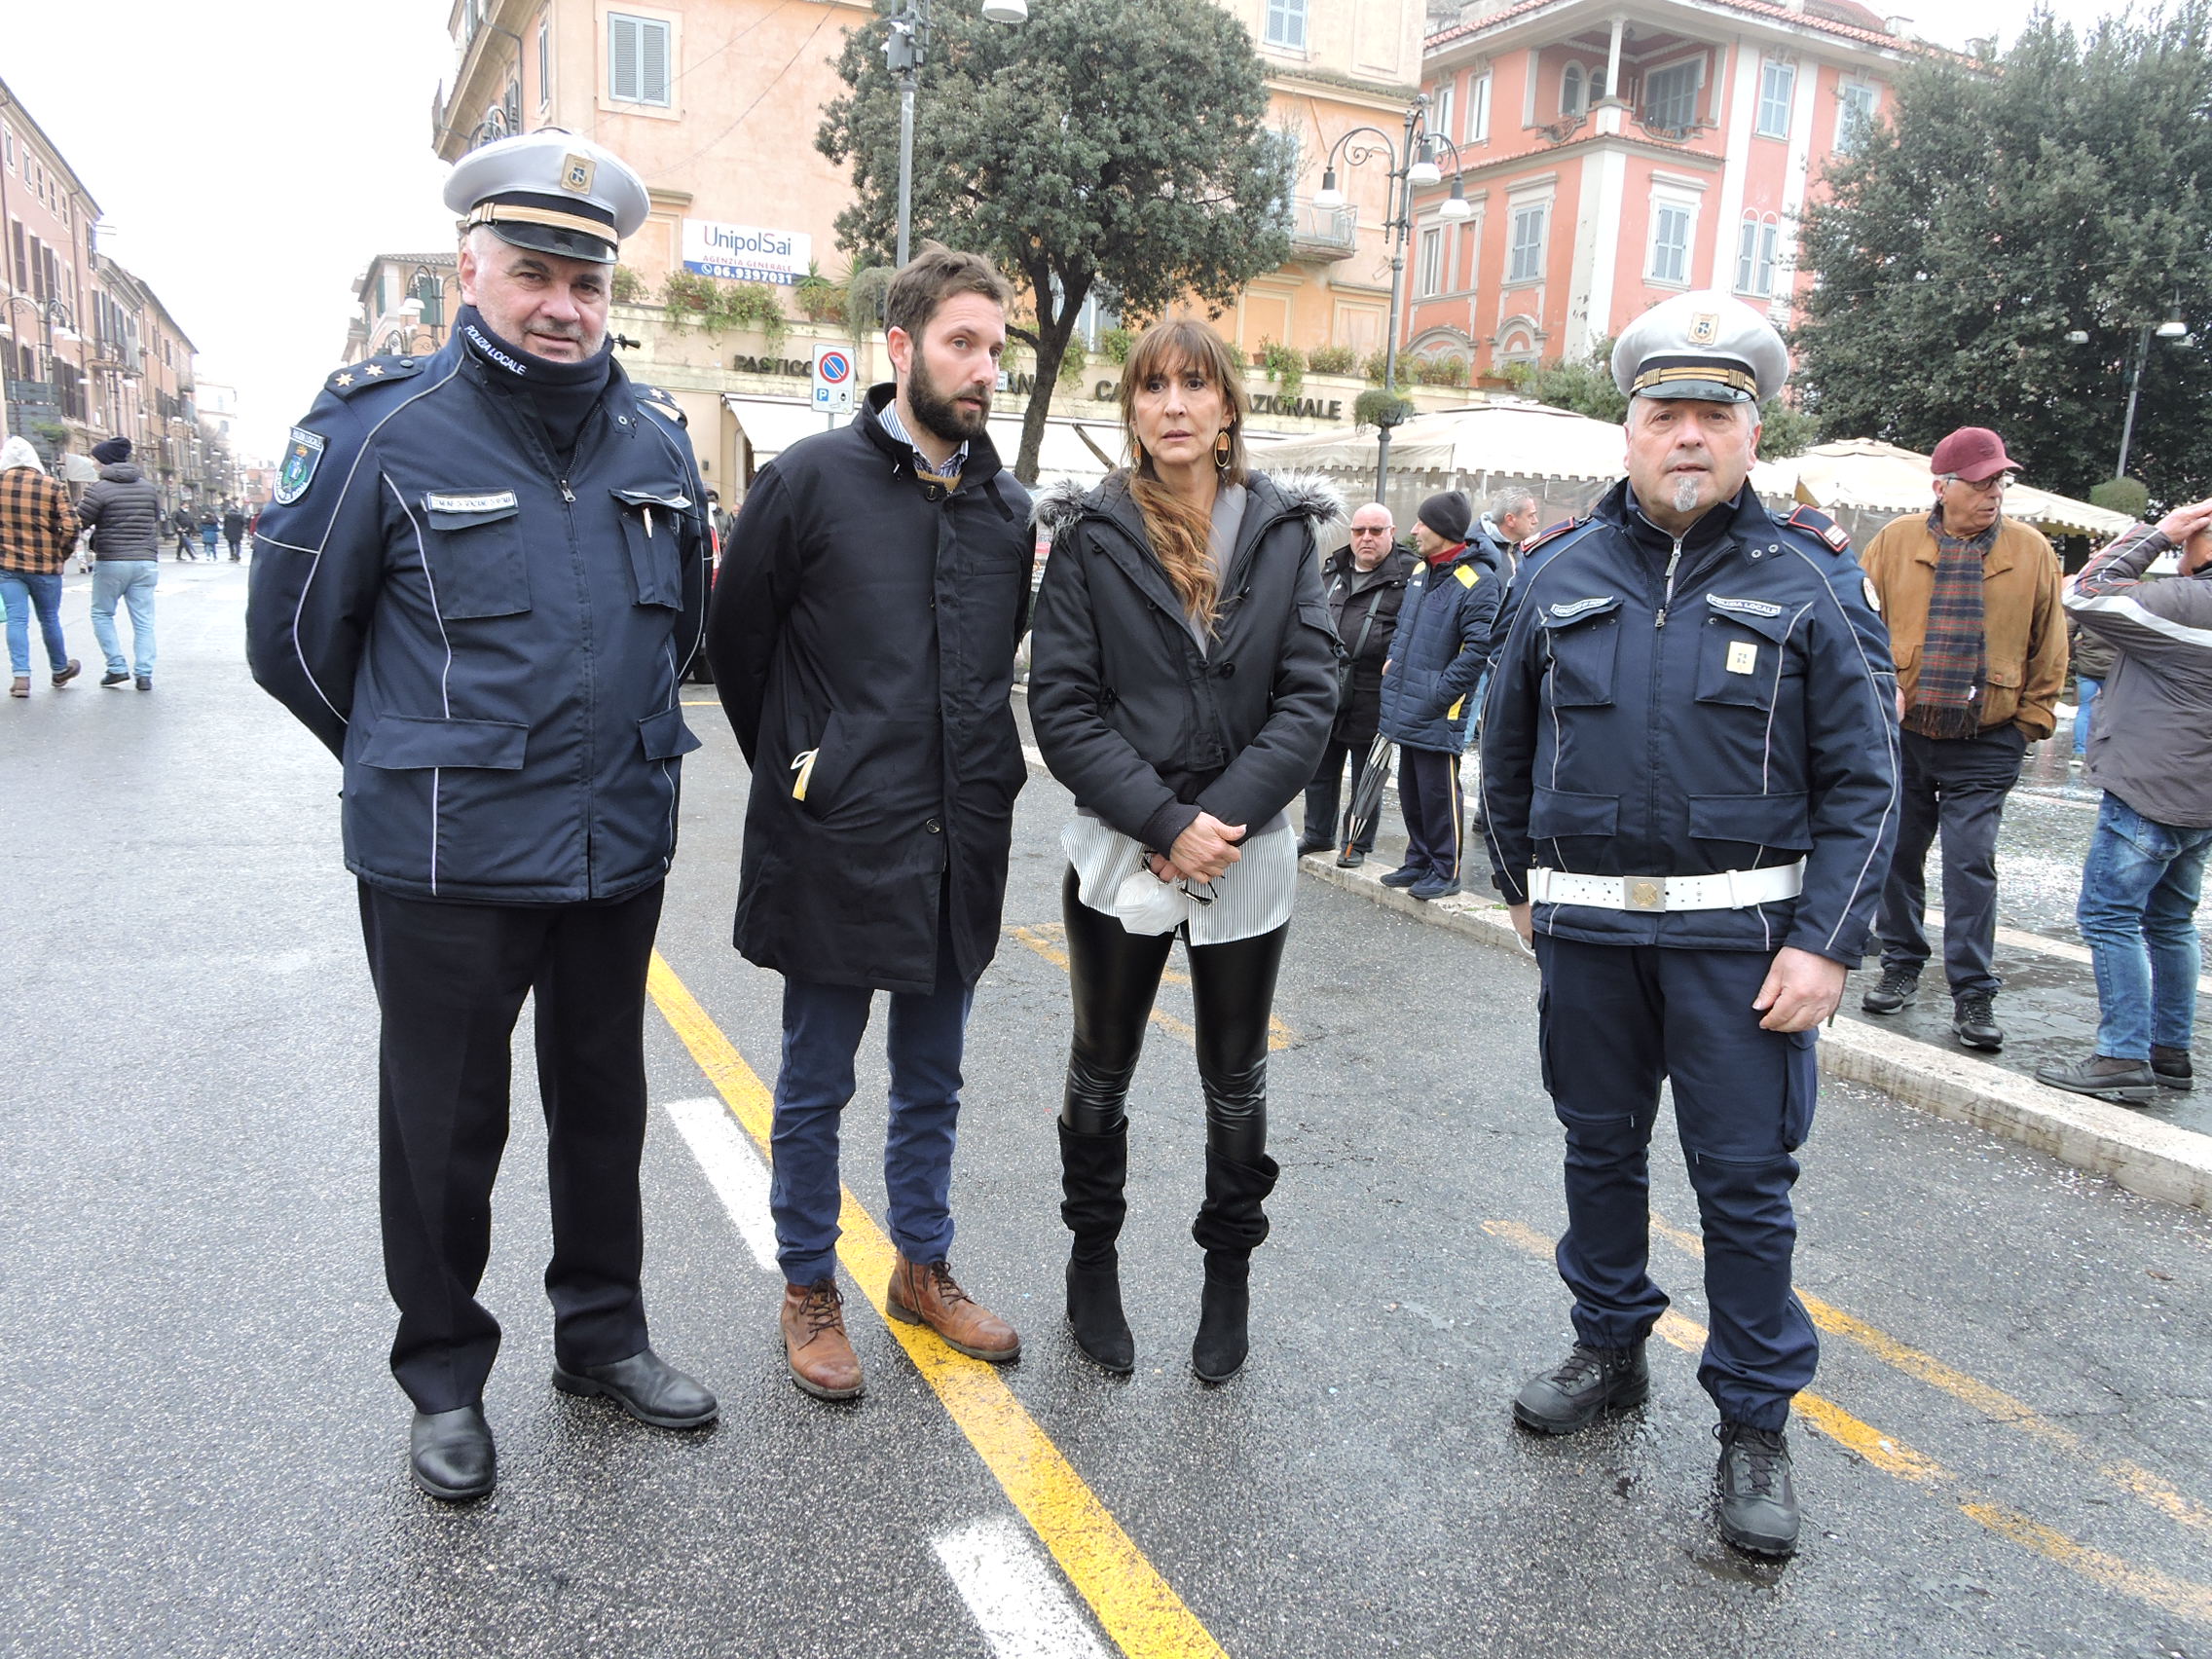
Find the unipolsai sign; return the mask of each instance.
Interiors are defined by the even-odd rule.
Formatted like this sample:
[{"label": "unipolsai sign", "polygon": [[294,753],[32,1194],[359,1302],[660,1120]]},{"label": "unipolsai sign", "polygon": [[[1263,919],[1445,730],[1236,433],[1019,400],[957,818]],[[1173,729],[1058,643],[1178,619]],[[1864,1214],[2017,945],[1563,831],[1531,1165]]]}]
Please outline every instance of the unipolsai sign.
[{"label": "unipolsai sign", "polygon": [[687,218],[682,222],[682,255],[684,268],[693,274],[729,279],[793,285],[806,276],[812,258],[810,234]]}]

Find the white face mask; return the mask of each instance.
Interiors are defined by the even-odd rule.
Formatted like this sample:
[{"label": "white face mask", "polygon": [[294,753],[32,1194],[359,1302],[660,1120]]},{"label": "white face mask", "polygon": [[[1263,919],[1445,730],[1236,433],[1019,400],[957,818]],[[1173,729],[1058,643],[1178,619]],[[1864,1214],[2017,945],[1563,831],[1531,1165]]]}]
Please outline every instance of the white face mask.
[{"label": "white face mask", "polygon": [[1180,883],[1162,882],[1141,866],[1123,880],[1114,896],[1113,912],[1130,934],[1156,936],[1171,932],[1189,918],[1194,904]]}]

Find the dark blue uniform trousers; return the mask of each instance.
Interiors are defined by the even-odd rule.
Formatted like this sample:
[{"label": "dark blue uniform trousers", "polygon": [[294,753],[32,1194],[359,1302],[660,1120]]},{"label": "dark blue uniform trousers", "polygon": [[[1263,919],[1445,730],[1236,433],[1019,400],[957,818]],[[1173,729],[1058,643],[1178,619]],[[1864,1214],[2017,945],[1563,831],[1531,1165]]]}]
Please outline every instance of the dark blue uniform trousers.
[{"label": "dark blue uniform trousers", "polygon": [[511,1036],[525,997],[534,994],[537,1077],[546,1124],[553,1250],[543,1280],[553,1308],[555,1359],[567,1371],[627,1359],[648,1346],[641,1280],[643,1238],[639,1175],[647,1113],[643,1036],[646,975],[664,893],[660,883],[611,903],[499,904],[410,900],[360,883],[359,901],[368,959],[380,1006],[381,1213],[387,1286],[401,1315],[390,1357],[393,1374],[420,1411],[438,1413],[478,1402],[500,1342],[500,1326],[475,1297],[490,1253],[492,1191],[508,1132]]},{"label": "dark blue uniform trousers", "polygon": [[1576,1340],[1594,1347],[1618,1348],[1642,1341],[1670,1302],[1648,1275],[1648,1150],[1663,1078],[1672,1083],[1677,1126],[1702,1219],[1710,1330],[1698,1376],[1724,1419],[1780,1429],[1793,1395],[1813,1378],[1819,1349],[1812,1322],[1790,1287],[1795,1226],[1789,1196],[1800,1167],[1791,1156],[1809,1130],[1817,1086],[1816,1032],[1782,1034],[1761,1030],[1751,1005],[1772,962],[1768,953],[1595,944],[1538,934],[1535,939],[1544,985],[1539,1040],[1545,1086],[1566,1131],[1566,1188],[1569,1226],[1555,1253],[1559,1271],[1573,1295]]},{"label": "dark blue uniform trousers", "polygon": [[[777,1232],[779,1263],[789,1283],[807,1284],[831,1275],[840,1229],[839,1123],[855,1089],[855,1054],[868,1022],[873,993],[868,989],[786,977],[781,1064],[775,1088],[770,1203]],[[888,1021],[889,1119],[884,1157],[890,1233],[899,1250],[910,1263],[925,1264],[948,1258],[954,1231],[949,1208],[949,1185],[955,1146],[965,1025],[973,1003],[974,983],[959,978],[951,954],[949,918],[940,913],[935,991],[891,994]]]}]

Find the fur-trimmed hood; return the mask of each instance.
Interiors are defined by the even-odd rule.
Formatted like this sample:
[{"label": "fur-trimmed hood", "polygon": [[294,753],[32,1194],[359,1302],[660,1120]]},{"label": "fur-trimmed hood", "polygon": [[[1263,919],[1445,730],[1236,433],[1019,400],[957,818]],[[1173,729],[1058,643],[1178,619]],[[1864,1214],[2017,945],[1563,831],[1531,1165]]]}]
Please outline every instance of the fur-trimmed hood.
[{"label": "fur-trimmed hood", "polygon": [[[1315,532],[1349,516],[1339,488],[1320,472],[1248,473],[1246,488],[1263,503],[1271,491],[1276,498],[1275,512],[1308,519]],[[1055,539],[1089,511],[1110,512],[1126,499],[1125,474],[1119,471],[1088,488],[1072,479],[1060,479],[1037,491],[1030,518],[1034,527]]]}]

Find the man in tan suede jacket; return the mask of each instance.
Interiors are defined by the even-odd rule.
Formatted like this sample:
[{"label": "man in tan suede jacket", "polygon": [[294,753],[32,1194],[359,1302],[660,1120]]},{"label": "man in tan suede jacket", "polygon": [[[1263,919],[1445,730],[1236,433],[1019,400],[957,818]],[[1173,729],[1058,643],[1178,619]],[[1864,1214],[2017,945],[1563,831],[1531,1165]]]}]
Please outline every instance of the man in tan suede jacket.
[{"label": "man in tan suede jacket", "polygon": [[1939,827],[1943,845],[1944,966],[1954,1005],[1953,1032],[1967,1048],[1998,1051],[2005,1037],[1993,1014],[1997,841],[2005,797],[2018,777],[2027,742],[2050,736],[2068,661],[2059,561],[2044,535],[2002,514],[2005,488],[2017,468],[1995,431],[1968,426],[1945,437],[1933,454],[1936,500],[1932,513],[1899,518],[1878,532],[1861,555],[1870,594],[1890,628],[1901,715],[1900,823],[1876,926],[1882,949],[1883,977],[1862,1000],[1867,1013],[1894,1014],[1909,1004],[1932,950],[1924,931],[1925,859]]}]

